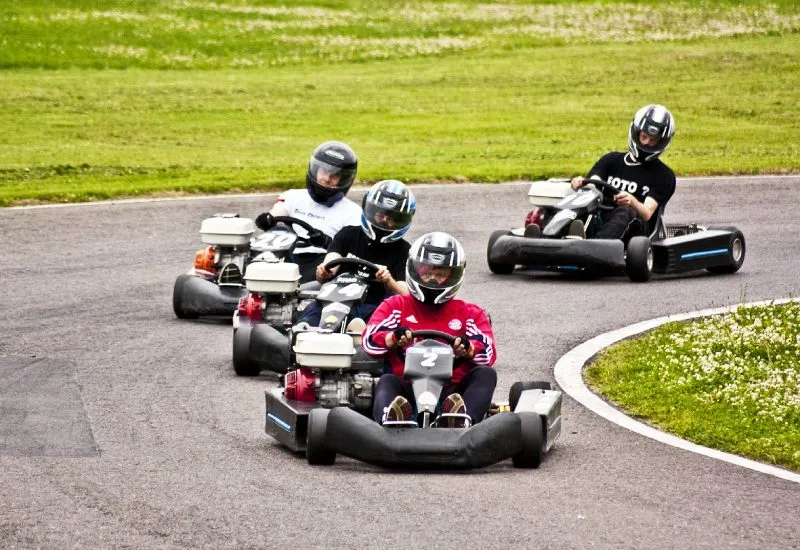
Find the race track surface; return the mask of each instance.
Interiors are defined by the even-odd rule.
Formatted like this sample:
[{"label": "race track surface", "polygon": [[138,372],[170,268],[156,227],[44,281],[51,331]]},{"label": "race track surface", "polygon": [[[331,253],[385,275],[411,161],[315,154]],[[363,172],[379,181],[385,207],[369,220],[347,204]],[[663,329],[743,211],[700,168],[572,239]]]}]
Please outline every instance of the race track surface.
[{"label": "race track surface", "polygon": [[[538,470],[515,470],[509,462],[468,473],[392,473],[340,457],[334,467],[312,467],[263,434],[264,389],[275,386],[275,378],[237,379],[231,367],[231,326],[221,321],[177,321],[170,308],[174,278],[188,268],[199,245],[199,221],[217,211],[235,211],[253,217],[271,206],[272,196],[137,203],[0,211],[0,230],[5,244],[0,319],[0,536],[4,548],[550,548],[800,548],[800,485],[667,446],[612,425],[566,397],[562,437]],[[666,214],[668,223],[735,224],[746,234],[747,261],[738,275],[718,276],[700,273],[633,284],[623,277],[586,282],[554,274],[490,275],[484,258],[490,231],[519,224],[528,209],[525,185],[416,187],[419,208],[411,237],[433,230],[448,230],[462,241],[469,257],[462,297],[480,302],[492,315],[498,347],[499,400],[516,379],[553,379],[553,365],[562,354],[593,335],[649,318],[749,301],[800,295],[800,217],[800,177],[681,181]],[[31,395],[30,433],[19,433],[23,395]],[[64,430],[51,429],[62,416],[74,419]],[[48,446],[29,444],[37,434],[48,439]]]}]

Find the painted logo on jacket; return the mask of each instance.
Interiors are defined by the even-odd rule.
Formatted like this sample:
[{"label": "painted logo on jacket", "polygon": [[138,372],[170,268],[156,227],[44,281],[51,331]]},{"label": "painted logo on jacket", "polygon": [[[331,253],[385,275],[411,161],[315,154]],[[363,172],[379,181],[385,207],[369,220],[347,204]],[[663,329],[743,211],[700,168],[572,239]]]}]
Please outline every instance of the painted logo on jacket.
[{"label": "painted logo on jacket", "polygon": [[460,330],[462,327],[462,322],[458,319],[451,319],[448,324],[448,327],[452,330]]}]

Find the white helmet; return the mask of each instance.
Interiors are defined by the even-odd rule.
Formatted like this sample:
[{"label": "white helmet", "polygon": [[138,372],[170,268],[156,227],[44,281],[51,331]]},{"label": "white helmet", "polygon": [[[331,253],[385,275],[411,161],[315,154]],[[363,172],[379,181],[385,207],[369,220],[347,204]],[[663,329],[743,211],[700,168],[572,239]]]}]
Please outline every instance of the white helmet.
[{"label": "white helmet", "polygon": [[[675,129],[674,118],[668,109],[662,105],[652,104],[643,107],[636,112],[630,127],[628,144],[631,155],[637,162],[646,162],[656,158],[667,149],[671,142]],[[642,145],[639,137],[642,132],[659,139],[655,145]]]},{"label": "white helmet", "polygon": [[460,243],[452,236],[443,232],[431,232],[420,237],[412,244],[406,266],[406,282],[412,296],[421,302],[428,304],[442,304],[452,299],[460,287],[462,282],[466,263],[465,253]]}]

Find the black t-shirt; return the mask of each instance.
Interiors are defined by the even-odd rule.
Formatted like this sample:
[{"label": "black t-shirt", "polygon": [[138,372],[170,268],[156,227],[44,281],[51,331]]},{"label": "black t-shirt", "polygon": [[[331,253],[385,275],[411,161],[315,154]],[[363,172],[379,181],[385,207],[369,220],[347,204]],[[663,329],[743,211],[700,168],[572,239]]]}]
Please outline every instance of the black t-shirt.
[{"label": "black t-shirt", "polygon": [[[347,226],[339,230],[328,248],[328,252],[335,252],[344,257],[353,256],[376,264],[385,265],[396,281],[405,281],[406,264],[411,244],[402,239],[388,243],[375,242],[366,235],[360,226]],[[385,286],[377,282],[370,285],[365,302],[369,304],[378,304],[382,302],[387,293]],[[341,266],[348,271],[354,271],[358,268],[347,266]]]},{"label": "black t-shirt", "polygon": [[589,175],[595,175],[606,181],[619,190],[630,193],[643,203],[646,197],[652,197],[662,209],[665,206],[675,191],[676,180],[674,172],[658,158],[650,161],[640,163],[632,162],[628,153],[616,152],[611,152],[600,158],[590,171]]}]

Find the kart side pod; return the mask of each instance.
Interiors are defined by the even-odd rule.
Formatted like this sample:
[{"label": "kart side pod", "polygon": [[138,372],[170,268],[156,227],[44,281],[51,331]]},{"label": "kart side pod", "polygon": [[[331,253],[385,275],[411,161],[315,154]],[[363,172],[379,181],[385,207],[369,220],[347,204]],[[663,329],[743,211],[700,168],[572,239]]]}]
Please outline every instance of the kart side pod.
[{"label": "kart side pod", "polygon": [[206,244],[226,246],[240,246],[249,244],[250,240],[255,232],[255,227],[252,219],[235,217],[223,215],[224,216],[216,216],[202,220],[200,231],[202,242]]},{"label": "kart side pod", "polygon": [[244,276],[245,284],[248,290],[253,292],[272,293],[278,294],[295,292],[299,286],[300,273],[298,264],[283,262],[271,262],[255,261],[247,265]]}]

